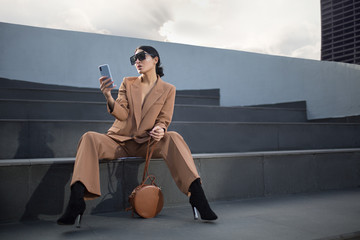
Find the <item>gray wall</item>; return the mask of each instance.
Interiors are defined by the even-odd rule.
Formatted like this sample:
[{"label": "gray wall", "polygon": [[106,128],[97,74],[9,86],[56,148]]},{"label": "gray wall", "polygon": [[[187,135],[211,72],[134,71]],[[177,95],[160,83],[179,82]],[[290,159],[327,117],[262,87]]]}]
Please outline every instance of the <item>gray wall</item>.
[{"label": "gray wall", "polygon": [[308,105],[308,119],[314,119],[360,115],[360,66],[356,65],[291,58],[236,51],[177,44],[114,36],[38,28],[4,23],[0,23],[0,77],[44,83],[84,87],[99,87],[97,66],[103,63],[109,63],[118,87],[123,76],[137,76],[135,68],[129,65],[129,57],[137,46],[146,44],[153,45],[160,53],[165,71],[165,80],[175,85],[179,90],[188,89],[199,89],[220,88],[221,106],[240,106],[277,103],[306,100]]}]

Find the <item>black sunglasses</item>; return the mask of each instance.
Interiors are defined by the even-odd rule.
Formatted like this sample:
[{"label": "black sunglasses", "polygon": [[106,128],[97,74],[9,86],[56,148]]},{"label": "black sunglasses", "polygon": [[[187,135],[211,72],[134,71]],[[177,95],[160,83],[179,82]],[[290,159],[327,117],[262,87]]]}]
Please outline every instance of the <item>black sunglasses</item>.
[{"label": "black sunglasses", "polygon": [[153,57],[154,57],[153,55],[148,53],[144,51],[140,52],[130,57],[130,58],[131,65],[134,65],[137,59],[140,61],[144,61],[142,60],[146,59],[146,54],[148,54]]}]

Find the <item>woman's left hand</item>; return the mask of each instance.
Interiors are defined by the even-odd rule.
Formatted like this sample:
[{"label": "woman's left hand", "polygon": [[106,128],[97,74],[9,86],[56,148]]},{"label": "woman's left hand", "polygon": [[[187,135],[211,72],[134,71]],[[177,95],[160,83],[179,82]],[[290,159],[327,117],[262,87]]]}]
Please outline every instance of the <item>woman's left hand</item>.
[{"label": "woman's left hand", "polygon": [[158,126],[155,126],[149,133],[150,136],[156,141],[160,141],[164,136],[164,129]]}]

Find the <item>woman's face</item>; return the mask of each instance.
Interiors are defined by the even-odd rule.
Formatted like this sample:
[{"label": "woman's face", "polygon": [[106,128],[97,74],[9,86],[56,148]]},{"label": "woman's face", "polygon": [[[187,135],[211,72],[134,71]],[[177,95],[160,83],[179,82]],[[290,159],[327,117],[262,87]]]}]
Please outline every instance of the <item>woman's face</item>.
[{"label": "woman's face", "polygon": [[[156,72],[156,65],[158,61],[158,57],[152,58],[149,54],[145,52],[145,58],[146,57],[145,59],[141,61],[138,59],[136,59],[135,64],[135,66],[139,74],[144,74],[149,72],[153,70]],[[142,49],[137,49],[135,53],[136,54],[142,52],[144,52]]]}]

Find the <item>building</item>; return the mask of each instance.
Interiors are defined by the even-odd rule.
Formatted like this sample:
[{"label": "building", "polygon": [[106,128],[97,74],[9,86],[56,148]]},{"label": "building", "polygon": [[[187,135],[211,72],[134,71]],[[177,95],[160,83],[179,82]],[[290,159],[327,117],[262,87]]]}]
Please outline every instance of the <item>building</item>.
[{"label": "building", "polygon": [[342,62],[360,64],[360,0],[321,0],[321,10],[322,32],[322,39],[321,60]]}]

